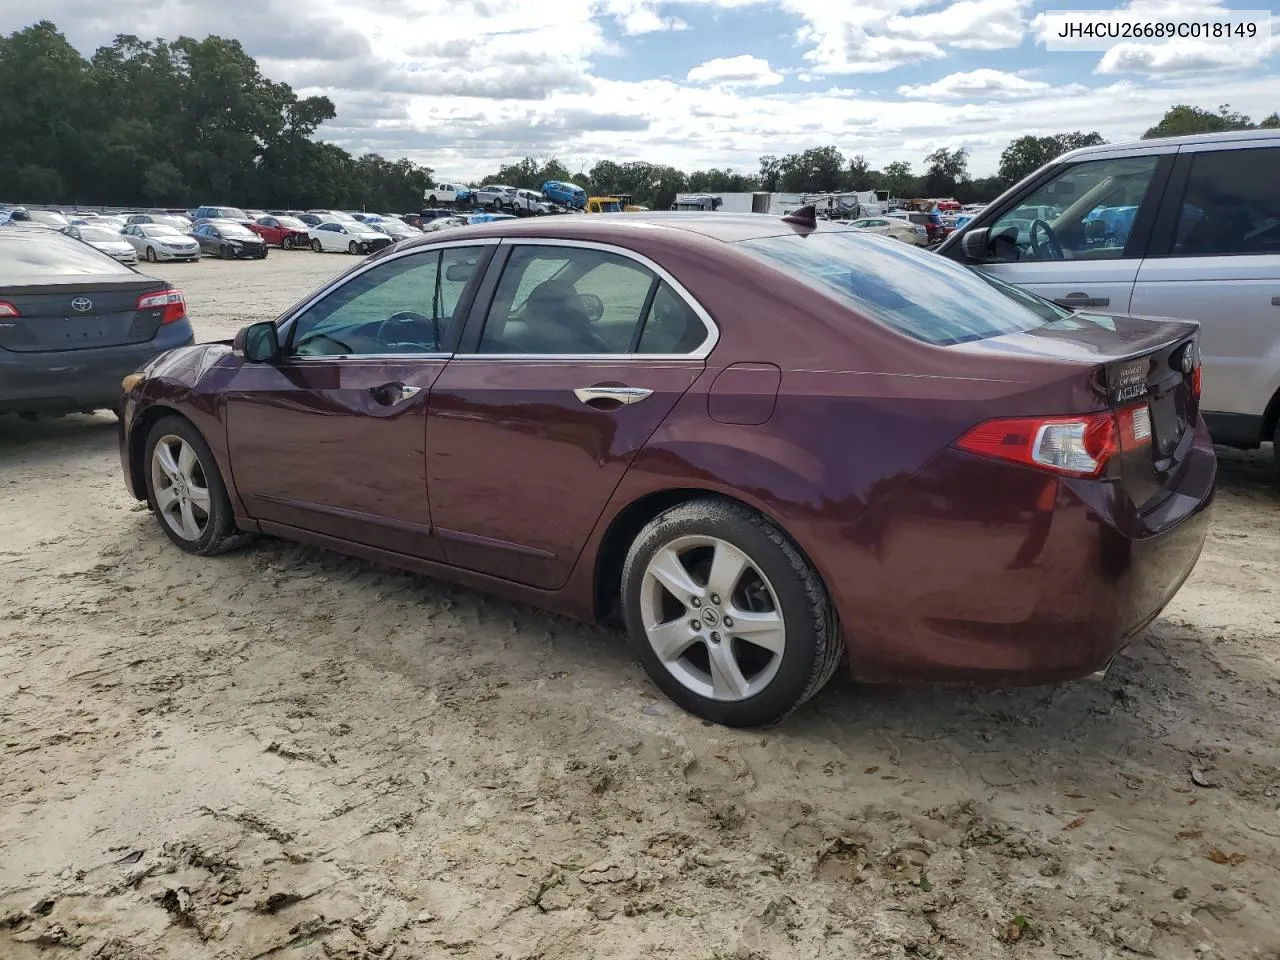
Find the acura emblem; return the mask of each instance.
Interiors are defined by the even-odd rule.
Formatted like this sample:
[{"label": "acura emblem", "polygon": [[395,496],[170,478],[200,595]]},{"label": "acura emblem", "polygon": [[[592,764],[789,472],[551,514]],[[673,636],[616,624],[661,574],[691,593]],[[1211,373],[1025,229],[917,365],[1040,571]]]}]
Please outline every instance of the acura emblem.
[{"label": "acura emblem", "polygon": [[77,312],[87,312],[91,309],[93,305],[91,300],[85,297],[77,297],[71,301],[71,305]]}]

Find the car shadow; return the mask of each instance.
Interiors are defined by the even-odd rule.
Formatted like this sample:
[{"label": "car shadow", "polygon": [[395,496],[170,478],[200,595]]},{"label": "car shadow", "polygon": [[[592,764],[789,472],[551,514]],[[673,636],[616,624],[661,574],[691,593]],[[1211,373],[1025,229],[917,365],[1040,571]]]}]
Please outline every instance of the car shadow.
[{"label": "car shadow", "polygon": [[72,414],[60,417],[41,417],[31,420],[10,414],[0,414],[0,471],[20,463],[42,462],[113,449],[116,443],[117,420],[113,413],[104,411],[91,414]]}]

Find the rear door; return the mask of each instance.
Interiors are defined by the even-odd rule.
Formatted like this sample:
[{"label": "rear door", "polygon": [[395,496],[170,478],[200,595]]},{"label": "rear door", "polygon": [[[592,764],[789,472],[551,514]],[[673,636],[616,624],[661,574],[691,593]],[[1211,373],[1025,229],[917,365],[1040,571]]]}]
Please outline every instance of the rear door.
[{"label": "rear door", "polygon": [[142,343],[153,339],[162,323],[163,307],[138,309],[139,299],[146,294],[166,290],[168,283],[138,273],[88,245],[51,231],[6,227],[0,246],[0,349],[16,352],[69,351]]},{"label": "rear door", "polygon": [[1064,166],[1006,207],[989,226],[994,259],[976,266],[979,270],[1028,289],[1063,306],[1123,313],[1129,311],[1132,292],[1173,156],[1147,148],[1141,153],[1084,160]]},{"label": "rear door", "polygon": [[1280,387],[1280,176],[1280,139],[1241,141],[1233,144],[1211,143],[1182,147],[1149,253],[1138,275],[1131,307],[1135,313],[1193,319],[1202,323],[1203,405],[1216,438],[1227,442],[1251,444],[1262,438],[1263,415]]},{"label": "rear door", "polygon": [[710,318],[668,274],[651,261],[620,248],[578,242],[523,239],[503,246],[480,293],[461,348],[435,384],[428,422],[428,478],[436,526],[449,563],[546,590],[565,584],[581,550],[632,459],[703,370],[716,333]]}]

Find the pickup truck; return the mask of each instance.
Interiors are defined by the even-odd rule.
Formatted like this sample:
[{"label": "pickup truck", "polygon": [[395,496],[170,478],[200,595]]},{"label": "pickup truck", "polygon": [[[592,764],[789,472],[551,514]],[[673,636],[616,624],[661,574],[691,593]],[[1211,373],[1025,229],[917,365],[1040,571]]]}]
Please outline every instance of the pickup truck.
[{"label": "pickup truck", "polygon": [[450,183],[439,183],[428,186],[424,191],[424,200],[429,204],[445,203],[466,205],[472,201],[472,191],[467,187]]}]

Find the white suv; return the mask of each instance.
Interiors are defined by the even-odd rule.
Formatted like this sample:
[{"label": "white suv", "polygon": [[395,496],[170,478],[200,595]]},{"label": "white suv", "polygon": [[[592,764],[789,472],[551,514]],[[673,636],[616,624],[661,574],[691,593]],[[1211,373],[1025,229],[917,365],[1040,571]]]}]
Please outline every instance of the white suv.
[{"label": "white suv", "polygon": [[1104,314],[1110,312],[1199,320],[1203,373],[1201,408],[1215,442],[1250,449],[1280,436],[1280,129],[1230,132],[1084,148],[1064,155],[1014,186],[943,243],[938,252],[1067,306]]}]

